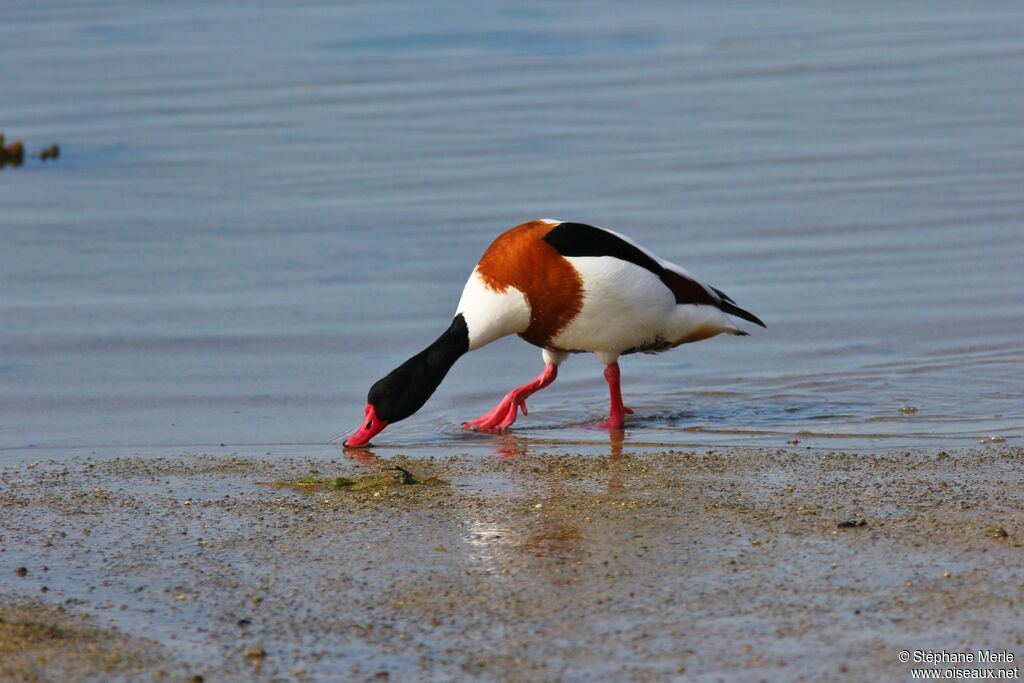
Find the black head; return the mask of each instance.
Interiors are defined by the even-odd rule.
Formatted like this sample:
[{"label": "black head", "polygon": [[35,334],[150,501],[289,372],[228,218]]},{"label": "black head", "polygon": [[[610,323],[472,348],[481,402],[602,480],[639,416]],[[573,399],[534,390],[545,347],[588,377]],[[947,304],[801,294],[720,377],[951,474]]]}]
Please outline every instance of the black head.
[{"label": "black head", "polygon": [[463,315],[458,314],[447,331],[428,347],[402,364],[372,386],[368,393],[366,413],[370,428],[365,423],[344,443],[351,446],[363,445],[386,425],[405,419],[419,410],[432,395],[456,360],[468,351],[469,340],[468,331]]}]

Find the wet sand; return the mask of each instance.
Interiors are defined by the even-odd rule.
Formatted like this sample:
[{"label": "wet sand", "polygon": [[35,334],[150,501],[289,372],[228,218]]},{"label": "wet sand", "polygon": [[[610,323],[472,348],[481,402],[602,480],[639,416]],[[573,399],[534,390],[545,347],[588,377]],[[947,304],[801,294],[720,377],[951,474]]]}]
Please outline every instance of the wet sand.
[{"label": "wet sand", "polygon": [[114,677],[161,675],[165,661],[159,644],[130,637],[113,628],[98,628],[91,625],[87,614],[74,614],[62,606],[50,607],[40,601],[29,598],[17,598],[0,605],[0,680],[9,681],[82,680],[109,680]]},{"label": "wet sand", "polygon": [[[1024,449],[999,445],[961,451],[850,453],[798,448],[779,450],[621,451],[597,458],[558,451],[532,455],[510,438],[500,457],[390,457],[376,461],[370,454],[287,457],[211,456],[91,458],[10,465],[0,470],[0,649],[11,648],[13,622],[37,624],[0,668],[2,680],[268,680],[719,681],[905,680],[909,669],[896,658],[899,650],[988,648],[1024,654],[1019,612],[1024,594]],[[424,483],[404,483],[396,464]],[[325,484],[268,485],[307,478]],[[337,476],[364,483],[334,488]]]}]

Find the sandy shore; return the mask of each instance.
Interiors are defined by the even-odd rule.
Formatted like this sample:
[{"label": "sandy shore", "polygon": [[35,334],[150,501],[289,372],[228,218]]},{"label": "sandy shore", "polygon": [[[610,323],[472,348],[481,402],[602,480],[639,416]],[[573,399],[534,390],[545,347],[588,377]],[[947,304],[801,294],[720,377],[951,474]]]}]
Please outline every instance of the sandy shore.
[{"label": "sandy shore", "polygon": [[1021,611],[1024,594],[1024,448],[997,447],[951,452],[848,453],[807,450],[630,451],[601,457],[560,452],[442,457],[287,457],[210,456],[90,458],[10,465],[0,472],[0,680],[248,680],[729,681],[907,680],[910,666],[898,661],[899,650],[1006,650],[1024,657]]}]

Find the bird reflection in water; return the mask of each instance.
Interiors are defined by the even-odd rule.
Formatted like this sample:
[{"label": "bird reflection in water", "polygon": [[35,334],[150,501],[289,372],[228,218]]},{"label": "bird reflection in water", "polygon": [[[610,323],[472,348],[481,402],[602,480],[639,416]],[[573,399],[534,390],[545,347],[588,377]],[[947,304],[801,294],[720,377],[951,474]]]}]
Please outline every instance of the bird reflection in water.
[{"label": "bird reflection in water", "polygon": [[[585,501],[595,495],[600,500],[610,495],[614,500],[625,487],[624,430],[609,430],[608,480],[605,485],[606,492],[582,490],[574,479],[561,476],[556,472],[543,473],[532,468],[516,469],[514,476],[532,478],[533,482],[519,482],[521,490],[540,494],[524,513],[497,515],[491,519],[475,519],[468,526],[467,542],[472,550],[472,555],[492,573],[503,574],[519,569],[543,575],[545,579],[555,585],[573,585],[579,577],[575,567],[583,565],[587,558],[600,552],[601,539],[588,536],[586,531],[588,519]],[[525,461],[547,444],[505,433],[494,435],[491,447],[499,460],[508,462]]]},{"label": "bird reflection in water", "polygon": [[501,433],[496,435],[492,447],[499,460],[516,460],[528,455],[530,440],[507,433]]},{"label": "bird reflection in water", "polygon": [[343,448],[342,451],[348,458],[353,459],[364,465],[369,465],[378,464],[382,461],[375,455],[371,449],[365,448]]},{"label": "bird reflection in water", "polygon": [[[535,449],[539,445],[527,438],[516,436],[506,432],[496,434],[491,445],[498,459],[511,461],[523,458],[530,454],[531,446]],[[609,440],[609,470],[610,476],[607,486],[610,490],[623,489],[621,468],[616,465],[624,460],[623,450],[625,442],[625,430],[621,429],[607,429]]]}]

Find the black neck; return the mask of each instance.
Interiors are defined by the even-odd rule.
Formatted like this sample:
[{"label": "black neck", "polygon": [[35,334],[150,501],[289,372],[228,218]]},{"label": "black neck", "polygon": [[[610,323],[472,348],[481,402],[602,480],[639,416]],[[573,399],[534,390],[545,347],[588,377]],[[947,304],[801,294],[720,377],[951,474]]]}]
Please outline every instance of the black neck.
[{"label": "black neck", "polygon": [[460,313],[454,318],[450,327],[428,347],[405,362],[374,385],[369,392],[368,403],[373,404],[379,418],[390,423],[406,418],[420,409],[434,392],[456,361],[468,351],[469,343],[468,329],[463,317]]}]

